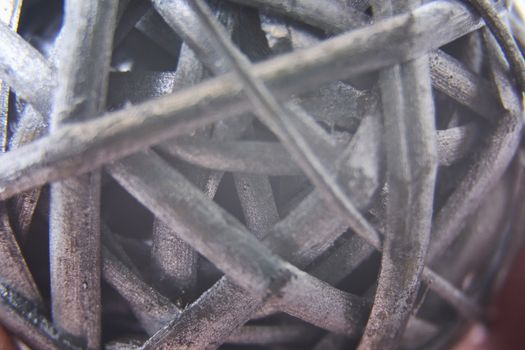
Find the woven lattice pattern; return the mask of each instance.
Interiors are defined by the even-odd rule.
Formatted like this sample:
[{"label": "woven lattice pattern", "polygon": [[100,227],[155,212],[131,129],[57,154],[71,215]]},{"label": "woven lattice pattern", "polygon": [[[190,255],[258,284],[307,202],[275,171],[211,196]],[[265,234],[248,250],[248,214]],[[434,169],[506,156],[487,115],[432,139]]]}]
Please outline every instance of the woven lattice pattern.
[{"label": "woven lattice pattern", "polygon": [[261,349],[381,349],[447,345],[465,320],[484,320],[484,305],[504,273],[521,238],[520,231],[525,225],[522,136],[525,32],[520,4],[474,0],[469,1],[339,0],[204,0],[68,0],[54,7],[29,1],[0,0],[0,108],[2,148],[0,159],[0,258],[0,322],[34,349]]}]

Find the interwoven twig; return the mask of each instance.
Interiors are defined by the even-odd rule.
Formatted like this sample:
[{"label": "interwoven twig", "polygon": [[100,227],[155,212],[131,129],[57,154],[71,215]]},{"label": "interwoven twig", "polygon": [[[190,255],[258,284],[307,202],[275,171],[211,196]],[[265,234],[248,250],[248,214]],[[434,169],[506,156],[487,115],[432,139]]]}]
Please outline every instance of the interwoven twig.
[{"label": "interwoven twig", "polygon": [[[519,240],[513,230],[523,181],[522,162],[508,169],[520,145],[522,128],[523,56],[503,20],[509,12],[483,0],[471,0],[476,10],[459,1],[314,1],[260,0],[210,1],[211,9],[203,0],[66,1],[62,29],[51,49],[44,56],[14,31],[16,20],[0,22],[0,98],[8,102],[9,86],[25,107],[17,109],[4,102],[2,142],[8,150],[0,159],[1,232],[0,253],[6,265],[0,275],[0,321],[35,349],[79,348],[210,349],[226,344],[274,346],[280,344],[313,349],[343,349],[352,343],[362,349],[421,346],[446,331],[449,322],[439,309],[448,304],[461,318],[483,319],[480,305],[490,290],[482,282],[491,279],[493,266],[503,266],[498,257],[509,240]],[[112,210],[103,194],[116,186],[113,180],[154,215],[149,245],[112,227]],[[175,72],[112,72],[120,48],[139,34],[158,45],[178,64]],[[49,218],[50,303],[41,295],[42,282],[27,252],[39,207]],[[490,196],[503,198],[491,209],[493,221],[507,221],[504,237],[497,241],[496,228],[480,227]],[[101,277],[120,297],[105,297]],[[8,1],[11,15],[16,18],[22,2]],[[459,265],[454,273],[440,261],[444,257]],[[42,187],[50,182],[49,207],[37,203],[48,198]],[[378,275],[374,270],[377,250],[382,253]],[[123,308],[126,321],[110,318]],[[233,174],[229,196],[225,197],[229,173]],[[127,338],[114,340],[119,326]],[[486,238],[474,245],[477,234]],[[11,135],[5,128],[17,124]]]}]

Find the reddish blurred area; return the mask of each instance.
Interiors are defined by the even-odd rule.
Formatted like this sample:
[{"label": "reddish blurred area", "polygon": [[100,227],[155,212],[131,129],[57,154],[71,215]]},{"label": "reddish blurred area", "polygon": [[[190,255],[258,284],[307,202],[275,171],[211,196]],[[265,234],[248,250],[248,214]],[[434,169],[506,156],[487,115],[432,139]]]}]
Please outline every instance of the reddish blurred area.
[{"label": "reddish blurred area", "polygon": [[1,326],[0,327],[0,350],[15,350],[16,348],[9,335],[5,329]]},{"label": "reddish blurred area", "polygon": [[453,350],[512,350],[525,348],[525,251],[524,247],[518,256],[501,291],[497,294],[490,308],[489,317],[489,321],[486,326],[478,325],[473,325],[467,333],[454,348]]}]

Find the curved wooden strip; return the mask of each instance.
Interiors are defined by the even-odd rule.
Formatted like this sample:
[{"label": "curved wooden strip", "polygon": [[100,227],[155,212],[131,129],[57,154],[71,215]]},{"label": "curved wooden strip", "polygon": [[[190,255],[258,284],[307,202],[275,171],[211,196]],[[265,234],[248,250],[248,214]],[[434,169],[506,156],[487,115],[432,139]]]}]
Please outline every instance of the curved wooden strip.
[{"label": "curved wooden strip", "polygon": [[[437,167],[437,155],[435,121],[428,57],[425,55],[387,69],[380,72],[379,83],[381,91],[387,170],[386,182],[388,187],[386,211],[385,239],[383,245],[381,267],[372,310],[359,345],[358,349],[395,349],[399,344],[415,302],[429,242]],[[375,3],[374,10],[382,17],[408,10],[420,3],[416,0],[407,2],[394,0]]]},{"label": "curved wooden strip", "polygon": [[[520,141],[523,126],[522,107],[520,99],[512,89],[511,85],[503,70],[504,62],[501,57],[496,54],[497,50],[492,42],[494,54],[491,58],[494,80],[504,105],[507,110],[499,120],[493,131],[485,137],[480,148],[469,162],[469,167],[466,175],[447,200],[445,204],[439,211],[434,220],[431,246],[427,260],[431,263],[435,258],[436,260],[454,240],[461,231],[467,217],[479,207],[485,194],[494,186],[505,170],[512,159]],[[491,40],[485,40],[486,44],[491,45]]]}]

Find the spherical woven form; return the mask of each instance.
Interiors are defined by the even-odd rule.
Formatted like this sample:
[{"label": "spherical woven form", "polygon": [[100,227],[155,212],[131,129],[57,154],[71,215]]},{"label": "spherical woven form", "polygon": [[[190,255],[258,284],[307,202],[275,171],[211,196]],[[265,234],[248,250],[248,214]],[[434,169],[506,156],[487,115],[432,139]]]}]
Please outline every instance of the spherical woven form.
[{"label": "spherical woven form", "polygon": [[525,223],[524,153],[521,143],[525,78],[523,10],[519,2],[366,0],[142,0],[58,1],[0,0],[0,112],[2,151],[0,158],[0,296],[0,323],[33,349],[390,349],[443,348],[450,345],[469,321],[486,321],[486,303],[500,284],[520,244]]}]

